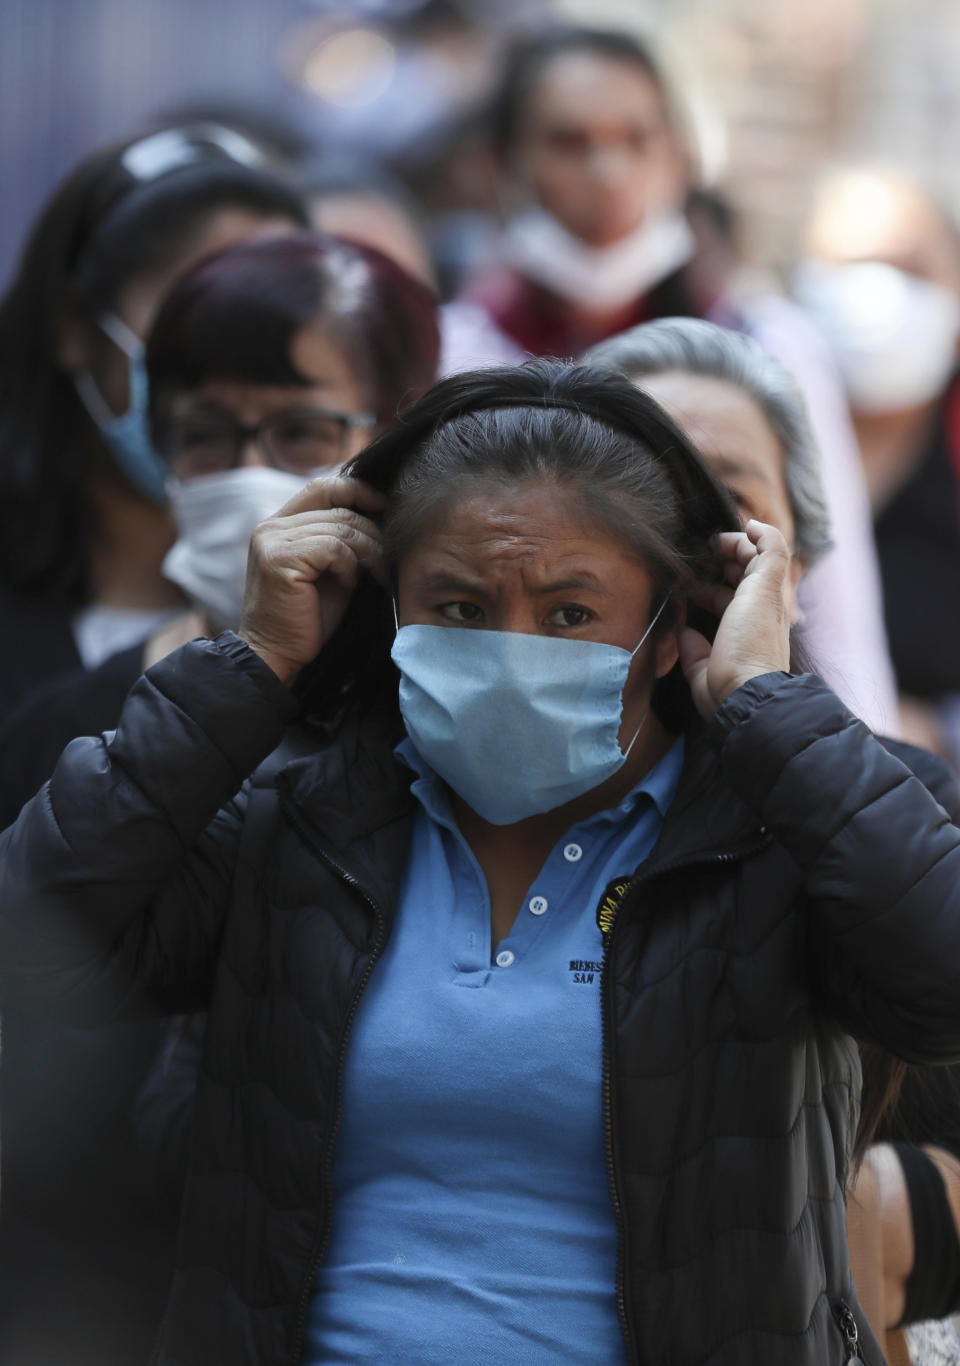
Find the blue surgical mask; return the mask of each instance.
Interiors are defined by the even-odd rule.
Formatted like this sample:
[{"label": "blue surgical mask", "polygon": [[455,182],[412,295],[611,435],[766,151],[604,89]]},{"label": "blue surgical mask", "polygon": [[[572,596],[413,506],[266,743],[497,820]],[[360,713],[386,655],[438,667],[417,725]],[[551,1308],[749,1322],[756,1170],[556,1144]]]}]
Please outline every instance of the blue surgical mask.
[{"label": "blue surgical mask", "polygon": [[399,628],[391,655],[400,672],[399,703],[408,734],[423,759],[480,816],[494,825],[507,825],[560,806],[594,789],[621,769],[646,719],[646,713],[625,751],[619,742],[624,690],[634,656],[644,644],[666,604],[665,599],[633,652],[598,642],[480,629],[419,625]]},{"label": "blue surgical mask", "polygon": [[165,463],[151,445],[148,427],[148,382],[144,360],[144,345],[120,319],[111,313],[103,313],[97,320],[99,326],[127,357],[129,402],[126,411],[118,416],[112,412],[100,392],[92,375],[85,371],[74,378],[75,386],[83,404],[97,426],[119,469],[136,489],[159,505],[166,503],[166,483],[169,473]]}]

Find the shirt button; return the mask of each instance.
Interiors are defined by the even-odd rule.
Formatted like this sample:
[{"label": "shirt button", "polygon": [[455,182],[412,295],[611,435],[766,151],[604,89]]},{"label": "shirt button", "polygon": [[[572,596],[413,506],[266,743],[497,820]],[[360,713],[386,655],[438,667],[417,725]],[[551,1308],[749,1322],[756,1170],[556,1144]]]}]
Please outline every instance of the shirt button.
[{"label": "shirt button", "polygon": [[502,968],[506,968],[513,964],[515,960],[515,956],[513,952],[509,950],[502,950],[496,956],[496,964]]},{"label": "shirt button", "polygon": [[534,896],[528,904],[530,912],[536,916],[540,916],[546,912],[548,908],[548,900],[542,896]]},{"label": "shirt button", "polygon": [[570,862],[576,862],[581,859],[583,851],[581,846],[575,843],[569,843],[564,847],[563,854],[564,858]]}]

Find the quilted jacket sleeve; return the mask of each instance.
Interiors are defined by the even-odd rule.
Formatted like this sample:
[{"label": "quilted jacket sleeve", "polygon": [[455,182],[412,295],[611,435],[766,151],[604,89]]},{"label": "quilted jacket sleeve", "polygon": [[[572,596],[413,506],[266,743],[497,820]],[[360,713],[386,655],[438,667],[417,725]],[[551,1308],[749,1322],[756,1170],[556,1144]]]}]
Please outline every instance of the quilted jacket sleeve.
[{"label": "quilted jacket sleeve", "polygon": [[712,722],[726,779],[799,864],[804,877],[812,959],[827,1006],[849,1030],[913,1062],[945,1062],[960,1057],[960,831],[909,768],[889,753],[819,679],[772,674],[751,680],[729,698]]},{"label": "quilted jacket sleeve", "polygon": [[123,1014],[184,1011],[203,1003],[217,952],[242,820],[244,780],[280,741],[284,726],[297,710],[293,697],[241,639],[227,632],[216,641],[196,641],[175,652],[140,679],[131,691],[115,733],[73,741],[65,750],[49,783],[25,806],[17,821],[0,836],[0,1003],[57,1014],[76,1023],[107,1020]]}]

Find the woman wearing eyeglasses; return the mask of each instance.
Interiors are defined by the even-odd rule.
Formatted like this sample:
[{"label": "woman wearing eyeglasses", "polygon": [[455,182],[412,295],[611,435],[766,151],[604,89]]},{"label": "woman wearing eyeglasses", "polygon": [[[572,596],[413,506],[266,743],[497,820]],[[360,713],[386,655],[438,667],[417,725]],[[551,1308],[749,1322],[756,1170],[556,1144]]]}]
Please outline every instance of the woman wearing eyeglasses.
[{"label": "woman wearing eyeglasses", "polygon": [[[147,349],[153,436],[178,533],[164,570],[195,608],[91,670],[74,673],[42,690],[12,713],[0,735],[0,824],[6,824],[49,775],[62,748],[75,736],[114,728],[124,696],[144,667],[181,641],[238,624],[250,532],[319,470],[340,465],[433,380],[439,347],[435,301],[430,291],[376,251],[299,233],[239,245],[205,261],[175,285],[156,320]],[[150,1312],[131,1303],[165,1287],[128,1256],[119,1272],[106,1211],[121,1208],[139,1230],[144,1217],[131,1207],[131,1193],[144,1194],[131,1157],[134,1097],[158,1051],[157,1025],[109,1025],[97,1030],[56,1031],[9,1011],[4,1021],[4,1137],[16,1136],[4,1153],[8,1192],[17,1189],[17,1219],[0,1218],[0,1364],[47,1359],[88,1366],[138,1359],[131,1338],[120,1333],[124,1316],[147,1320]],[[62,1278],[69,1304],[53,1283],[49,1245],[35,1259],[27,1255],[41,1197],[52,1210],[55,1247],[69,1252],[71,1271]],[[65,1200],[74,1205],[85,1191],[87,1222],[64,1230]],[[115,1290],[119,1274],[126,1276],[126,1305],[117,1308]],[[45,1359],[37,1348],[53,1340],[55,1349]],[[78,1131],[87,1145],[82,1156],[74,1150]],[[80,1263],[88,1267],[85,1282],[74,1275]],[[79,1323],[87,1325],[82,1344],[76,1345]]]},{"label": "woman wearing eyeglasses", "polygon": [[285,239],[247,244],[208,261],[179,283],[159,315],[147,348],[154,435],[171,474],[171,500],[179,537],[164,565],[166,575],[179,584],[213,633],[239,623],[249,539],[256,525],[279,508],[316,472],[339,466],[365,446],[374,434],[431,385],[436,375],[439,337],[434,293],[378,251],[330,237],[300,234]]}]

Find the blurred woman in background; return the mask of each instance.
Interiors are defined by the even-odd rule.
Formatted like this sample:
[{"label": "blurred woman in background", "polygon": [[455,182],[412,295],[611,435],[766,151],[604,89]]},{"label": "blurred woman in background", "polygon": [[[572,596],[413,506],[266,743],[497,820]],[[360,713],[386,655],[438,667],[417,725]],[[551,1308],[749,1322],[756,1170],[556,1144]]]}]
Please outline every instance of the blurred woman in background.
[{"label": "blurred woman in background", "polygon": [[689,318],[669,318],[635,327],[596,346],[584,355],[584,363],[625,375],[667,408],[732,495],[745,521],[752,517],[777,526],[791,548],[790,599],[795,621],[798,617],[797,596],[802,576],[831,549],[830,519],[821,476],[819,455],[798,387],[784,368],[752,339],[712,323]]},{"label": "blurred woman in background", "polygon": [[[301,233],[238,245],[208,259],[175,284],[153,327],[147,351],[154,449],[161,453],[177,537],[165,567],[193,608],[94,668],[53,681],[13,713],[0,740],[0,791],[7,821],[47,776],[68,740],[115,727],[124,696],[145,665],[185,639],[238,624],[250,532],[320,469],[340,465],[432,383],[439,345],[434,295],[375,250]],[[133,1158],[138,1091],[159,1052],[167,1030],[155,1022],[66,1031],[8,1009],[4,1019],[3,1099],[5,1204],[0,1226],[0,1363],[70,1362],[72,1366],[124,1366],[143,1357],[166,1289],[170,1234],[153,1231],[137,1202],[153,1201],[159,1181]],[[161,1077],[151,1094],[151,1153],[188,1128],[182,1117],[192,1101],[191,1077],[172,1089]]]},{"label": "blurred woman in background", "polygon": [[[318,230],[379,249],[439,294],[439,286],[425,220],[402,185],[378,170],[353,164],[348,168],[335,163],[307,171],[299,177],[308,201],[312,223]],[[520,347],[498,329],[481,306],[463,298],[442,302],[438,313],[441,341],[438,378],[480,365],[521,363],[525,356]]]},{"label": "blurred woman in background", "polygon": [[267,169],[255,145],[234,131],[207,123],[164,130],[91,156],[59,187],[41,214],[27,242],[20,268],[0,308],[0,624],[14,645],[0,662],[0,712],[49,678],[82,664],[90,668],[118,649],[144,636],[183,600],[159,569],[174,534],[164,487],[165,472],[147,434],[143,340],[166,290],[180,273],[203,256],[249,236],[293,230],[307,222],[298,194]]},{"label": "blurred woman in background", "polygon": [[942,629],[941,605],[960,601],[960,237],[956,224],[931,195],[899,173],[863,168],[836,174],[823,184],[807,233],[807,256],[797,274],[798,292],[832,344],[847,390],[873,510],[875,535],[883,585],[887,632],[898,683],[905,734],[939,753],[960,773],[960,631]]}]

